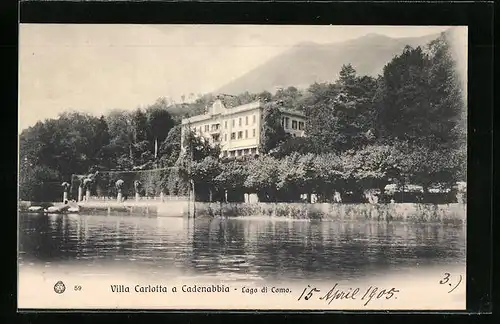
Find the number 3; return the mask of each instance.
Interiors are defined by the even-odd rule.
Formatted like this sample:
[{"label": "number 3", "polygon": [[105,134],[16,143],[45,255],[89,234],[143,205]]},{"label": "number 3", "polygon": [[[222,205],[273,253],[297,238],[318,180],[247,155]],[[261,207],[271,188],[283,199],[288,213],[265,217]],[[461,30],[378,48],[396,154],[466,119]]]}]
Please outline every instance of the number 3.
[{"label": "number 3", "polygon": [[441,280],[438,282],[441,284],[445,284],[449,281],[450,273],[445,273],[444,275],[446,276]]}]

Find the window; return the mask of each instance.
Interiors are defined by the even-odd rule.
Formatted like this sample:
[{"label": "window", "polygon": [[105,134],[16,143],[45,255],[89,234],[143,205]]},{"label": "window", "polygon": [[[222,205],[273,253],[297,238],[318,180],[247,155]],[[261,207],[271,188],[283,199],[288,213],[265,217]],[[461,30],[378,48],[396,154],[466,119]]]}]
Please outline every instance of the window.
[{"label": "window", "polygon": [[256,122],[256,116],[254,113],[253,118],[253,124],[257,123]]},{"label": "window", "polygon": [[252,136],[255,137],[256,135],[256,129],[253,129],[252,132],[253,133]]},{"label": "window", "polygon": [[299,130],[303,130],[304,128],[304,122],[299,122],[298,124],[298,128]]},{"label": "window", "polygon": [[289,127],[289,118],[287,117],[285,117],[285,127],[283,128],[288,129]]},{"label": "window", "polygon": [[242,120],[240,116],[238,124],[240,126],[242,126]]},{"label": "window", "polygon": [[248,130],[245,130],[245,138],[248,138]]},{"label": "window", "polygon": [[199,130],[200,135],[202,132],[202,127],[200,125]]},{"label": "window", "polygon": [[236,134],[237,133],[233,132],[231,134],[231,140],[232,140],[236,139]]},{"label": "window", "polygon": [[235,124],[235,119],[233,119],[232,121],[232,125],[234,128]]},{"label": "window", "polygon": [[246,116],[245,119],[245,125],[248,125],[248,116]]},{"label": "window", "polygon": [[243,133],[244,132],[240,131],[238,133],[238,139],[242,139],[243,137]]},{"label": "window", "polygon": [[225,121],[224,124],[225,129],[227,129],[227,121]]},{"label": "window", "polygon": [[230,151],[229,154],[231,156],[235,156],[235,151]]},{"label": "window", "polygon": [[224,158],[225,157],[228,156],[228,151],[224,150],[223,153]]},{"label": "window", "polygon": [[297,129],[297,121],[296,120],[292,120],[292,129]]},{"label": "window", "polygon": [[205,132],[209,132],[210,126],[209,125],[205,125]]},{"label": "window", "polygon": [[227,141],[227,134],[224,134],[224,141]]},{"label": "window", "polygon": [[285,125],[285,119],[283,116],[281,119],[281,126],[284,127]]}]

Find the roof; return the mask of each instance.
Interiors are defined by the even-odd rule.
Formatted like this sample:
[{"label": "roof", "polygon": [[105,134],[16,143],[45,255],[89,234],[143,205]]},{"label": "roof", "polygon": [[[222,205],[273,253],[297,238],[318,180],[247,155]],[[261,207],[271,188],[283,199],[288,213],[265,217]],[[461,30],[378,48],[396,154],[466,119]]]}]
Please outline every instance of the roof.
[{"label": "roof", "polygon": [[286,114],[300,117],[305,118],[305,114],[299,111],[293,110],[289,110],[282,108],[280,108],[280,112],[281,110],[282,114]]},{"label": "roof", "polygon": [[[238,106],[231,108],[226,108],[228,107],[224,105],[225,109],[222,113],[222,115],[230,115],[246,111],[248,111],[256,109],[262,107],[262,103],[260,101],[257,101],[243,105]],[[207,113],[194,116],[187,118],[182,119],[182,124],[187,124],[202,121],[211,119],[213,115],[208,112]],[[220,101],[224,104],[222,100]]]},{"label": "roof", "polygon": [[[243,112],[248,111],[254,110],[259,108],[263,108],[263,102],[259,100],[246,104],[233,107],[232,108],[225,105],[223,100],[217,99],[221,101],[225,108],[221,115],[231,115]],[[213,115],[208,112],[207,113],[194,116],[188,118],[182,119],[182,124],[187,124],[211,119]],[[302,112],[298,111],[290,110],[280,107],[279,109],[283,114],[305,118],[305,116]]]},{"label": "roof", "polygon": [[262,107],[262,103],[260,101],[257,101],[243,105],[237,106],[233,108],[226,108],[226,112],[222,114],[227,115],[228,115],[255,109],[260,108]]},{"label": "roof", "polygon": [[209,114],[200,114],[202,115],[197,115],[187,118],[183,118],[181,123],[183,124],[183,125],[200,121],[211,119],[212,116]]}]

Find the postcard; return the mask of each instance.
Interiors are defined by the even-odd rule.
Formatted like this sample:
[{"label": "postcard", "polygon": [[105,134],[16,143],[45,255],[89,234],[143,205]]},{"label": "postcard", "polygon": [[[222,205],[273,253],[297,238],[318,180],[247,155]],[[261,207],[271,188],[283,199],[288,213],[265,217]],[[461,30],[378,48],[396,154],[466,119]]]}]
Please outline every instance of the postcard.
[{"label": "postcard", "polygon": [[224,310],[464,310],[466,306],[467,122],[467,27],[457,26],[393,26],[38,24],[19,24],[18,309],[95,309]]}]

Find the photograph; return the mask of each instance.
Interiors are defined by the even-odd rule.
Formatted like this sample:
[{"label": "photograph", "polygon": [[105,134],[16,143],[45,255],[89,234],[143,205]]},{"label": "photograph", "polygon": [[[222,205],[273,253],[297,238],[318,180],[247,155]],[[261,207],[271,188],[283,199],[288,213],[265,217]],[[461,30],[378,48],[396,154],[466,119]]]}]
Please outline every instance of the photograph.
[{"label": "photograph", "polygon": [[19,30],[17,309],[133,310],[465,310],[467,278],[467,73],[468,30],[466,26],[171,24],[84,24],[20,23]]}]

